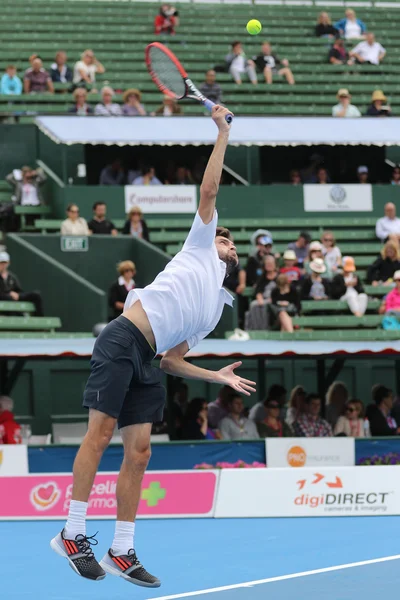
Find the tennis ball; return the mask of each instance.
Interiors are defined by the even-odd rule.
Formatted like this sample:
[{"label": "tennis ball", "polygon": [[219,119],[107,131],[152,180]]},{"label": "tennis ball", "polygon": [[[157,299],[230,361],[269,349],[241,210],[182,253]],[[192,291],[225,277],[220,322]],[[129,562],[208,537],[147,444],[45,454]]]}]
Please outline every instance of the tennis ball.
[{"label": "tennis ball", "polygon": [[256,20],[257,19],[252,19],[247,23],[246,28],[248,33],[252,35],[256,35],[260,33],[262,29],[262,25],[261,25],[260,21]]}]

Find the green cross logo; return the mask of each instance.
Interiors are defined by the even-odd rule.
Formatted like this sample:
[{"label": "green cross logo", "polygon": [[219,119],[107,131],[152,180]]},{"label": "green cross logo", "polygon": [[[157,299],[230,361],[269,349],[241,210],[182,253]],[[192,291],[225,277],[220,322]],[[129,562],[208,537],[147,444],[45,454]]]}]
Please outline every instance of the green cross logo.
[{"label": "green cross logo", "polygon": [[148,507],[153,507],[157,506],[159,501],[164,499],[166,495],[166,489],[161,487],[159,481],[154,481],[150,483],[148,488],[143,489],[141,495],[141,499],[146,500]]}]

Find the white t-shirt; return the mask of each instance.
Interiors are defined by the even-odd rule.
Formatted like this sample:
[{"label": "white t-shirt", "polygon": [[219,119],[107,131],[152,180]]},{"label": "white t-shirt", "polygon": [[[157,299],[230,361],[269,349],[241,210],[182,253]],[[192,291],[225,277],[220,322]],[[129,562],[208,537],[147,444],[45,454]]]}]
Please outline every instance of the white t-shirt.
[{"label": "white t-shirt", "polygon": [[93,64],[87,65],[83,60],[76,62],[74,66],[74,70],[73,83],[79,83],[82,79],[82,75],[81,77],[80,71],[84,71],[85,74],[89,76],[91,83],[95,82],[95,75],[97,71],[97,65]]},{"label": "white t-shirt", "polygon": [[362,34],[360,25],[355,21],[348,20],[346,21],[345,30],[345,37],[346,39],[357,38],[361,37]]},{"label": "white t-shirt", "polygon": [[329,251],[331,252],[327,252],[327,249],[324,247],[322,251],[325,261],[327,265],[331,271],[338,267],[338,263],[341,263],[342,256],[340,250],[337,246],[335,246]]},{"label": "white t-shirt", "polygon": [[378,65],[379,63],[379,55],[385,53],[385,50],[381,44],[377,42],[375,42],[371,45],[366,42],[368,41],[363,41],[358,44],[352,51],[353,53],[357,54],[366,61]]},{"label": "white t-shirt", "polygon": [[383,241],[391,234],[400,235],[400,219],[396,217],[393,220],[386,216],[384,216],[377,221],[376,226],[376,236]]},{"label": "white t-shirt", "polygon": [[40,203],[37,192],[37,188],[31,184],[27,183],[22,185],[22,192],[21,205],[25,206],[26,205],[39,205]]},{"label": "white t-shirt", "polygon": [[233,60],[231,64],[231,66],[232,66],[240,72],[245,72],[246,68],[246,60],[243,54],[237,55]]},{"label": "white t-shirt", "polygon": [[143,289],[134,289],[128,295],[124,307],[125,311],[138,300],[140,300],[149,320],[156,340],[157,352],[163,352],[187,340],[190,349],[194,346],[214,329],[219,321],[225,304],[233,305],[233,297],[222,287],[226,272],[226,265],[219,258],[215,244],[215,238],[218,216],[216,210],[213,220],[205,225],[197,212],[191,229],[182,250],[174,257],[152,283]]}]

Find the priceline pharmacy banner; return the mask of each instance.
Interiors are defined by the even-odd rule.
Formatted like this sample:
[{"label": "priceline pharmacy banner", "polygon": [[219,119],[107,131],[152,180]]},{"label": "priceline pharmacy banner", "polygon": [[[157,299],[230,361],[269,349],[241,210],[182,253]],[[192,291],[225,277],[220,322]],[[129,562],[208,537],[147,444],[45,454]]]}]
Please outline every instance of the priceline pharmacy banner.
[{"label": "priceline pharmacy banner", "polygon": [[295,468],[308,467],[351,466],[355,466],[355,442],[354,438],[339,437],[335,438],[266,438],[266,460],[268,468],[294,467]]},{"label": "priceline pharmacy banner", "polygon": [[145,215],[152,214],[170,214],[185,213],[192,214],[196,213],[197,207],[197,193],[195,185],[134,185],[130,186],[125,186],[125,209],[127,214],[133,206],[139,206]]}]

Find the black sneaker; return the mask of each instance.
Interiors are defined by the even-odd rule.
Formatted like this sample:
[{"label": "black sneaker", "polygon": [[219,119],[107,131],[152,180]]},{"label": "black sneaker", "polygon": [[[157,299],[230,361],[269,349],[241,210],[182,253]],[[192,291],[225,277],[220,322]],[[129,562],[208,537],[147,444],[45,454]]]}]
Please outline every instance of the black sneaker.
[{"label": "black sneaker", "polygon": [[130,582],[139,586],[155,588],[160,587],[161,583],[159,579],[147,572],[138,559],[134,550],[132,549],[125,555],[113,555],[111,548],[100,562],[100,565],[104,570],[107,573],[121,577]]},{"label": "black sneaker", "polygon": [[72,569],[79,575],[85,578],[97,581],[105,578],[106,574],[95,558],[91,546],[98,543],[94,536],[90,537],[81,535],[77,535],[75,540],[64,538],[64,530],[51,540],[50,545],[55,552],[67,559]]}]

